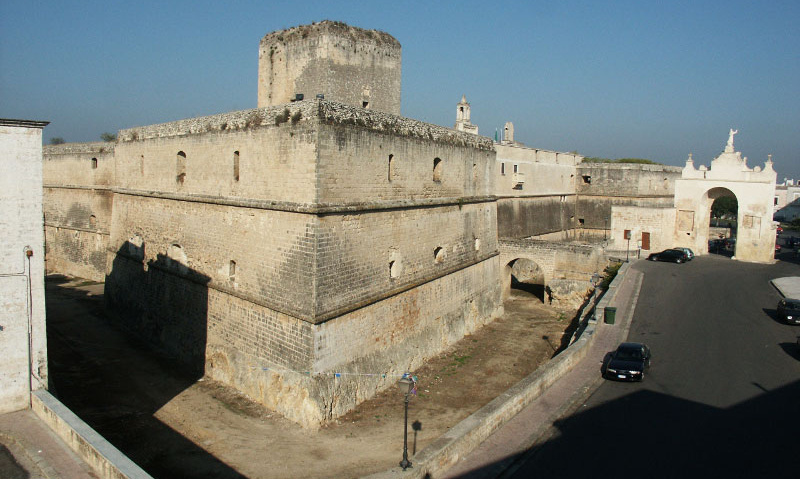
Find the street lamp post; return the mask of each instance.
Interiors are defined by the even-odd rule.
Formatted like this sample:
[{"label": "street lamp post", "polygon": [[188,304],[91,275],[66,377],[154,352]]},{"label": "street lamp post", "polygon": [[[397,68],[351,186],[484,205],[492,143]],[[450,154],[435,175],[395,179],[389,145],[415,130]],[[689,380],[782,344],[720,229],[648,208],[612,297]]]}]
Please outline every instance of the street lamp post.
[{"label": "street lamp post", "polygon": [[601,277],[598,273],[594,273],[591,279],[591,283],[593,287],[591,302],[592,312],[592,318],[595,322],[597,320],[596,313],[596,303],[597,287],[600,282]]},{"label": "street lamp post", "polygon": [[412,467],[412,462],[408,458],[407,437],[408,415],[409,396],[411,396],[415,381],[413,379],[407,372],[397,383],[398,387],[404,392],[405,399],[404,400],[404,438],[403,457],[399,465],[403,470]]}]

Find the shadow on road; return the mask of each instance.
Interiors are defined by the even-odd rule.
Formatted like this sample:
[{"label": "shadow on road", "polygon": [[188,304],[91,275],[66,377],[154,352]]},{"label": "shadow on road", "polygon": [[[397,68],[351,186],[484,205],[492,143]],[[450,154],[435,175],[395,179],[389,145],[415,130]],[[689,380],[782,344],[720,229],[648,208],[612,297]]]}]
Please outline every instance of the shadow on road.
[{"label": "shadow on road", "polygon": [[[650,477],[695,477],[701,475],[712,477],[766,477],[770,474],[796,475],[800,459],[791,445],[797,444],[797,434],[800,429],[800,415],[795,413],[800,392],[800,381],[763,394],[725,410],[647,390],[640,390],[589,410],[579,412],[554,424],[558,431],[555,438],[517,458],[518,468],[514,473],[502,477],[558,477],[562,478],[615,477],[623,470],[641,472]],[[462,477],[481,477],[482,470],[475,470]],[[571,431],[594,431],[594,434],[571,434]],[[482,469],[491,470],[494,464]]]}]

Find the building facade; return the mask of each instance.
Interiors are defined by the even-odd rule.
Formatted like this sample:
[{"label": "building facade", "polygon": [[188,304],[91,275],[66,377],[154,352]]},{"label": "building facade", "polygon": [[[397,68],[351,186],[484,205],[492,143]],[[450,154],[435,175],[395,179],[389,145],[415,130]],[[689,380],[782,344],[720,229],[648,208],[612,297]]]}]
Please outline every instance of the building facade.
[{"label": "building facade", "polygon": [[27,408],[30,404],[30,392],[47,386],[47,359],[44,294],[44,245],[42,201],[42,129],[49,123],[37,121],[0,119],[0,162],[3,173],[0,177],[0,285],[0,350],[4,354],[0,365],[0,414]]}]

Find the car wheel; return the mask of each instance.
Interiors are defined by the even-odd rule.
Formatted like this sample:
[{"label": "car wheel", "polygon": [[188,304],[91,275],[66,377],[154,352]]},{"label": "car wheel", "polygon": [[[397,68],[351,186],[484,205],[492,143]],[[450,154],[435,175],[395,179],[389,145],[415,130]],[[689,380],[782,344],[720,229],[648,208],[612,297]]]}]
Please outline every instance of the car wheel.
[{"label": "car wheel", "polygon": [[679,264],[680,264],[684,261],[682,259],[678,258],[677,260],[676,258],[676,263]]}]

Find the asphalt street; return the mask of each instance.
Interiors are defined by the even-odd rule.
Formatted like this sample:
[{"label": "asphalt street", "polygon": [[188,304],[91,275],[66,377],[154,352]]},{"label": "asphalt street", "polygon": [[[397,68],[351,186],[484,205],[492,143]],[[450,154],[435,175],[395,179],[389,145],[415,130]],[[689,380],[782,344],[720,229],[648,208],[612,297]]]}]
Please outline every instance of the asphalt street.
[{"label": "asphalt street", "polygon": [[773,265],[744,264],[718,255],[707,255],[685,264],[638,262],[633,266],[645,275],[628,340],[648,343],[653,353],[652,365],[643,383],[604,382],[572,415],[556,423],[558,434],[534,451],[512,477],[608,477],[622,473],[655,477],[693,477],[697,475],[760,477],[773,473],[797,474],[800,465],[800,351],[796,342],[800,327],[783,324],[775,317],[775,307],[780,297],[769,281],[777,277],[800,276],[800,269],[793,255]]}]

